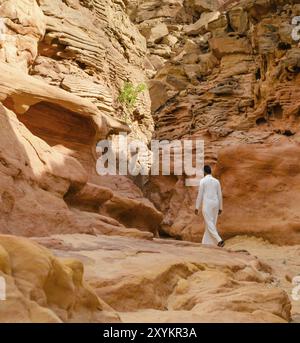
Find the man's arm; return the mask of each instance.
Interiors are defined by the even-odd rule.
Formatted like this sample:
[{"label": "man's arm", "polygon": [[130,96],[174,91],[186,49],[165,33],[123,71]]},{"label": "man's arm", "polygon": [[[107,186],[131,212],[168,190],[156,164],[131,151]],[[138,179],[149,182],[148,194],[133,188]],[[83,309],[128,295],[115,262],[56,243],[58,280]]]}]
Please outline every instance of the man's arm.
[{"label": "man's arm", "polygon": [[195,214],[198,214],[199,210],[199,209],[202,205],[203,199],[204,183],[202,179],[200,182],[200,184],[199,189],[196,201],[195,212]]},{"label": "man's arm", "polygon": [[218,183],[217,190],[219,205],[219,214],[221,214],[223,210],[223,200],[221,186],[219,180]]}]

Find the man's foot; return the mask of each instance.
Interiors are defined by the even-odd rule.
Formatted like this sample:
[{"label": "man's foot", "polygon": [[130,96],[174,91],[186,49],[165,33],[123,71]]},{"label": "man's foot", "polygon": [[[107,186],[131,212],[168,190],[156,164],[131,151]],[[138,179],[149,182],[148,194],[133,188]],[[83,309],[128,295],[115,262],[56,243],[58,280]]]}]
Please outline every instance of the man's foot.
[{"label": "man's foot", "polygon": [[218,243],[218,247],[224,247],[225,246],[225,242],[223,240]]}]

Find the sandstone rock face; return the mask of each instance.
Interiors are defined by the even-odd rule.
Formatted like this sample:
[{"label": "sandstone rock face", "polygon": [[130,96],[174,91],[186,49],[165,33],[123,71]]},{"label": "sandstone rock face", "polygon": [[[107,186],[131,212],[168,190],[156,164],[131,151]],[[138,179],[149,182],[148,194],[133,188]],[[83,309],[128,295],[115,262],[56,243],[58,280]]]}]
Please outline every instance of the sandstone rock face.
[{"label": "sandstone rock face", "polygon": [[[232,236],[238,232],[259,237],[263,237],[272,242],[279,242],[283,245],[291,243],[298,244],[300,228],[298,204],[300,171],[298,166],[299,144],[287,140],[260,145],[238,145],[219,151],[218,168],[226,196],[225,201],[226,205],[224,215],[220,221],[220,226],[225,236]],[[244,183],[243,191],[234,185]]]},{"label": "sandstone rock face", "polygon": [[79,261],[70,259],[69,260],[61,261],[53,256],[48,250],[24,238],[18,238],[11,236],[0,235],[0,277],[5,279],[6,285],[6,301],[0,301],[0,322],[13,323],[50,323],[73,322],[120,322],[119,317],[109,306],[99,299],[92,289],[83,281],[83,265]]},{"label": "sandstone rock face", "polygon": [[[79,192],[83,187],[90,195],[95,187],[84,187],[88,180],[88,174],[80,162],[73,157],[64,154],[49,146],[46,142],[35,136],[19,121],[14,113],[1,106],[0,117],[3,133],[0,140],[1,148],[1,227],[2,233],[11,233],[25,236],[40,235],[47,235],[52,232],[89,232],[93,234],[99,232],[110,234],[125,234],[144,237],[148,237],[148,233],[143,233],[133,229],[128,230],[121,223],[99,214],[100,200],[96,198],[98,208],[89,212],[76,207],[69,207],[67,196]],[[123,202],[126,204],[126,197]]]},{"label": "sandstone rock face", "polygon": [[[145,81],[143,66],[146,49],[145,40],[127,16],[123,2],[105,1],[47,1],[0,1],[0,7],[6,18],[2,23],[0,65],[1,75],[0,90],[1,116],[1,167],[1,232],[31,236],[62,232],[119,233],[148,238],[155,234],[162,219],[162,215],[134,184],[134,180],[124,177],[118,178],[119,187],[114,187],[116,180],[96,174],[96,143],[101,139],[109,139],[120,132],[131,133],[130,137],[147,142],[152,135],[153,121],[150,111],[150,100],[148,90],[141,94],[134,114],[117,100],[125,81],[135,85]],[[135,217],[130,220],[130,211],[135,211]],[[118,209],[114,210],[116,202]],[[137,229],[150,232],[141,232]]]},{"label": "sandstone rock face", "polygon": [[0,59],[15,66],[27,71],[29,65],[31,65],[38,56],[38,42],[41,41],[46,31],[46,24],[43,12],[35,0],[24,0],[18,1],[8,0],[1,0],[0,2],[1,24],[1,36],[0,43],[1,48]]},{"label": "sandstone rock face", "polygon": [[[300,11],[295,1],[259,1],[239,1],[219,1],[220,7],[209,8],[197,1],[177,2],[179,16],[166,16],[159,5],[150,8],[146,6],[147,1],[142,1],[135,10],[143,20],[135,20],[141,30],[155,20],[155,25],[160,22],[168,25],[169,35],[177,39],[175,45],[166,39],[154,44],[148,41],[148,59],[152,65],[148,70],[153,115],[155,122],[154,138],[168,140],[180,139],[205,140],[205,161],[215,167],[224,187],[225,205],[226,210],[219,226],[226,238],[244,232],[251,232],[282,244],[295,244],[300,242],[298,220],[299,206],[291,200],[297,193],[296,181],[299,171],[294,166],[294,152],[298,149],[299,139],[299,43],[293,39],[291,20]],[[177,238],[200,241],[203,231],[201,219],[192,215],[197,191],[184,187],[182,177],[170,176],[151,177],[144,192],[165,215],[160,231]],[[286,149],[281,158],[275,158],[273,153],[281,143]],[[238,192],[246,201],[232,203]],[[271,177],[273,163],[277,164],[280,171]],[[253,151],[256,157],[239,153],[244,150]],[[248,213],[246,221],[241,213]],[[222,165],[226,154],[226,167]],[[238,212],[243,220],[237,220]],[[279,205],[280,201],[285,202],[284,206]]]},{"label": "sandstone rock face", "polygon": [[[299,320],[299,306],[289,298],[293,277],[299,266],[300,223],[298,193],[300,172],[297,160],[299,145],[299,45],[292,38],[291,16],[300,14],[299,6],[293,1],[276,1],[174,0],[125,1],[121,0],[0,0],[0,128],[0,232],[8,235],[0,235],[0,277],[7,283],[7,302],[0,302],[0,322],[7,322],[191,322],[283,322]],[[128,133],[130,142],[137,138],[147,146],[151,139],[204,139],[206,161],[212,164],[223,185],[225,210],[220,222],[220,232],[226,239],[238,234],[262,237],[274,243],[296,245],[292,247],[277,247],[263,241],[239,237],[227,243],[231,251],[202,246],[195,243],[158,239],[159,233],[176,239],[199,242],[202,235],[201,219],[193,215],[197,189],[185,186],[186,176],[135,177],[99,175],[96,170],[98,156],[96,148],[98,140],[116,141],[119,133]],[[147,82],[148,88],[139,94],[134,109],[119,101],[125,85],[139,86]],[[135,166],[150,165],[150,153],[147,149]],[[268,250],[289,256],[284,262]],[[113,154],[120,152],[120,146],[114,146]],[[287,274],[281,264],[287,266]]]},{"label": "sandstone rock face", "polygon": [[58,235],[48,238],[39,238],[39,242],[52,249],[57,256],[68,258],[76,257],[84,263],[87,282],[96,291],[97,295],[118,312],[123,322],[279,322],[289,321],[291,308],[290,301],[286,293],[276,286],[276,279],[273,274],[272,268],[266,263],[246,253],[231,252],[217,248],[211,248],[192,243],[157,239],[153,241],[137,240],[130,238],[96,236],[78,235]]}]

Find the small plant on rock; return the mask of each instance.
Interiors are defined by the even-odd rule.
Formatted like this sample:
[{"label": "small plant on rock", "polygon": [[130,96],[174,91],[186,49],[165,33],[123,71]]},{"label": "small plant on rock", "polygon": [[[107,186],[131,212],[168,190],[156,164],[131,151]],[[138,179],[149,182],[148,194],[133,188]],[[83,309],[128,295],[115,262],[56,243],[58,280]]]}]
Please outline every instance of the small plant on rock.
[{"label": "small plant on rock", "polygon": [[142,83],[135,86],[130,82],[126,82],[123,87],[118,98],[119,102],[123,104],[127,107],[128,110],[132,111],[135,107],[139,94],[145,91],[147,88],[146,84]]}]

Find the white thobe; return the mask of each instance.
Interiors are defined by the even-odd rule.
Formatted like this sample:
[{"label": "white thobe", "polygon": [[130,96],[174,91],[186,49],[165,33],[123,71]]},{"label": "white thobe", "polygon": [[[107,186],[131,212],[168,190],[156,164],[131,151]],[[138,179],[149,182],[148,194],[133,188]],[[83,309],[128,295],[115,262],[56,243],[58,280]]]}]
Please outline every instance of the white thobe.
[{"label": "white thobe", "polygon": [[203,237],[202,244],[216,245],[223,240],[219,235],[216,227],[218,216],[219,210],[222,210],[223,205],[222,198],[222,193],[220,183],[218,180],[211,175],[207,175],[200,181],[200,185],[198,194],[196,202],[196,209],[198,210],[202,205],[202,213],[204,218],[205,228],[205,232]]}]

